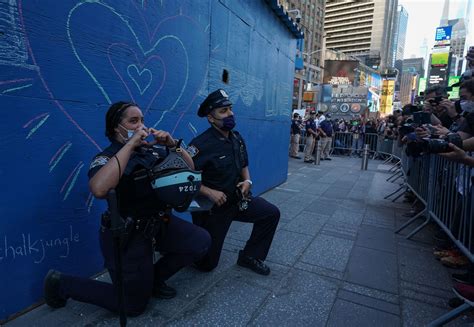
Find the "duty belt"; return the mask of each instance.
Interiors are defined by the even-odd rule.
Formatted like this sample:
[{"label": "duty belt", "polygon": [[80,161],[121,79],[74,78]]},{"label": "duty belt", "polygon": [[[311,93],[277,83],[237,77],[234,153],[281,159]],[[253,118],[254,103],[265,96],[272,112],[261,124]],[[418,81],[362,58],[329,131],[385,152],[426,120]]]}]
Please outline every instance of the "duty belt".
[{"label": "duty belt", "polygon": [[[129,235],[138,232],[142,232],[145,237],[152,239],[160,230],[164,232],[164,227],[169,223],[170,217],[166,212],[161,211],[155,216],[135,218],[131,217],[127,217],[124,221],[124,225],[125,233]],[[102,214],[101,225],[102,229],[111,229],[111,220],[109,214]]]}]

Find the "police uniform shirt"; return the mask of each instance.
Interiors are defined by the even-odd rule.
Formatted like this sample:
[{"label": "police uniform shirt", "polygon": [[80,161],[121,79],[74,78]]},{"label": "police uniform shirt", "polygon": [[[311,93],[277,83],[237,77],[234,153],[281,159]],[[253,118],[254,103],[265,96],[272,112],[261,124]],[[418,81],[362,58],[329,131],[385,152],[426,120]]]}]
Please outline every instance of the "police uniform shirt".
[{"label": "police uniform shirt", "polygon": [[[134,173],[143,169],[149,169],[163,160],[166,156],[166,152],[163,148],[153,147],[149,148],[143,147],[138,147],[131,155],[126,167],[121,166],[123,174],[116,188],[120,214],[123,216],[137,217],[148,216],[157,212],[156,198],[149,182],[137,183],[134,179]],[[89,180],[110,160],[114,160],[113,156],[125,145],[114,140],[109,146],[100,153],[95,156],[91,163],[88,173]],[[112,163],[118,165],[116,161]]]},{"label": "police uniform shirt", "polygon": [[311,129],[314,131],[312,132],[316,132],[316,124],[314,119],[311,118],[307,120],[305,124],[305,128],[307,132],[306,131],[306,136],[308,136],[313,135],[308,133],[308,130]]},{"label": "police uniform shirt", "polygon": [[301,130],[300,125],[300,121],[297,119],[292,119],[291,128],[291,134],[295,135],[300,134]]},{"label": "police uniform shirt", "polygon": [[235,200],[235,192],[237,183],[241,180],[241,173],[242,169],[248,166],[248,156],[245,142],[239,133],[235,131],[231,131],[228,138],[224,137],[215,127],[210,128],[192,140],[188,151],[193,158],[195,169],[202,171],[202,184],[212,189],[220,191]]}]

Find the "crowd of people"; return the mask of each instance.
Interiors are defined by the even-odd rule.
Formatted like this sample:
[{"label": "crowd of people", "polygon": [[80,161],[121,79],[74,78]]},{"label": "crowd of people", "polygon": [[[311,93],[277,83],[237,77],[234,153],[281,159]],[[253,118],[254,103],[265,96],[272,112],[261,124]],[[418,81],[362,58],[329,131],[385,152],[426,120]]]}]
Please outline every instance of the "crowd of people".
[{"label": "crowd of people", "polygon": [[[338,153],[338,149],[351,149],[351,152],[357,154],[363,144],[367,143],[368,134],[375,135],[377,139],[391,140],[400,147],[404,146],[406,154],[410,157],[408,171],[413,160],[429,153],[441,156],[448,160],[463,164],[467,167],[474,167],[474,103],[474,51],[472,47],[467,57],[469,67],[462,75],[460,81],[452,87],[459,87],[459,99],[449,99],[447,87],[433,86],[426,89],[421,97],[417,97],[415,103],[406,105],[400,110],[395,110],[392,115],[379,119],[339,119],[329,120],[329,114],[310,112],[304,121],[297,113],[293,116],[291,132],[291,146],[290,157],[299,158],[297,153],[299,138],[297,134],[306,136],[305,162],[313,162],[314,140],[322,140],[322,136],[339,133],[334,139],[333,153]],[[463,301],[474,302],[474,264],[464,256],[447,234],[440,228],[434,237],[437,245],[433,255],[446,266],[454,268],[465,268],[466,272],[462,274],[453,274],[454,290],[458,296],[450,301],[450,305],[454,307],[459,306]],[[472,213],[471,197],[463,195],[473,193],[474,175],[472,170],[466,182],[461,181],[462,174],[458,173],[453,185],[444,185],[452,194],[452,203],[445,204],[455,208],[454,217],[447,217],[453,221],[451,235],[459,235],[460,221],[468,218],[460,216]],[[412,218],[425,209],[421,201],[417,201],[415,194],[408,190],[405,194],[405,201],[413,204],[412,210],[404,215]],[[331,125],[331,133],[322,132],[320,117]],[[470,217],[465,226],[472,226],[474,217]],[[471,239],[466,247],[472,251]],[[345,133],[351,136],[346,138],[338,137]],[[324,140],[323,144],[332,143]],[[322,154],[323,159],[329,157]],[[462,214],[462,208],[467,208]]]},{"label": "crowd of people", "polygon": [[[331,160],[331,151],[335,154],[346,154],[348,150],[350,154],[361,156],[361,151],[366,140],[366,134],[381,135],[387,138],[396,139],[398,135],[396,125],[390,122],[395,120],[393,115],[384,119],[364,119],[360,117],[350,118],[352,119],[340,118],[332,119],[331,114],[318,111],[310,111],[306,117],[301,117],[298,113],[294,113],[291,124],[290,137],[290,144],[289,157],[296,159],[301,159],[298,153],[303,145],[304,147],[304,162],[313,163],[316,149],[316,142],[320,141],[321,160]],[[343,133],[348,133],[345,138]],[[333,137],[337,133],[338,137]]]}]

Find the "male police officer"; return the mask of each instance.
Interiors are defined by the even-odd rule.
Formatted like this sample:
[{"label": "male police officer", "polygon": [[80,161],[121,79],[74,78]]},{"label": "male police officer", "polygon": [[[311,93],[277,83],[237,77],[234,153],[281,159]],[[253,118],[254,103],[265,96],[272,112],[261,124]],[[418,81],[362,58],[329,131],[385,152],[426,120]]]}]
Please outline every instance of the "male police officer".
[{"label": "male police officer", "polygon": [[251,197],[249,193],[252,184],[248,167],[248,157],[245,143],[241,135],[233,129],[235,125],[234,115],[232,111],[232,104],[224,90],[219,89],[211,93],[200,106],[198,112],[198,117],[207,117],[211,127],[191,141],[188,151],[193,158],[196,170],[202,170],[202,185],[199,193],[211,199],[214,204],[210,211],[192,213],[194,223],[206,229],[211,236],[212,243],[207,255],[196,264],[197,268],[204,271],[210,271],[216,267],[218,263],[224,240],[232,221],[250,222],[254,224],[252,233],[244,249],[240,251],[237,264],[250,269],[259,274],[266,275],[270,274],[270,268],[263,262],[267,256],[280,217],[280,213],[278,208],[261,197]]}]

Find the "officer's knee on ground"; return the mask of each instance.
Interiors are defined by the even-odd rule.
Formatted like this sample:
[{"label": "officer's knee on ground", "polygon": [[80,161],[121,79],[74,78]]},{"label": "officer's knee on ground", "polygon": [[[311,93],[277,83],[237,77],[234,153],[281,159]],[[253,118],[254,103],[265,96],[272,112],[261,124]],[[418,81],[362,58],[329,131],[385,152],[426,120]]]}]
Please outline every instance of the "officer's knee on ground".
[{"label": "officer's knee on ground", "polygon": [[193,236],[193,255],[195,259],[196,260],[197,260],[203,257],[207,254],[209,249],[211,245],[211,237],[208,231],[202,228],[198,228],[200,229],[197,229]]}]

